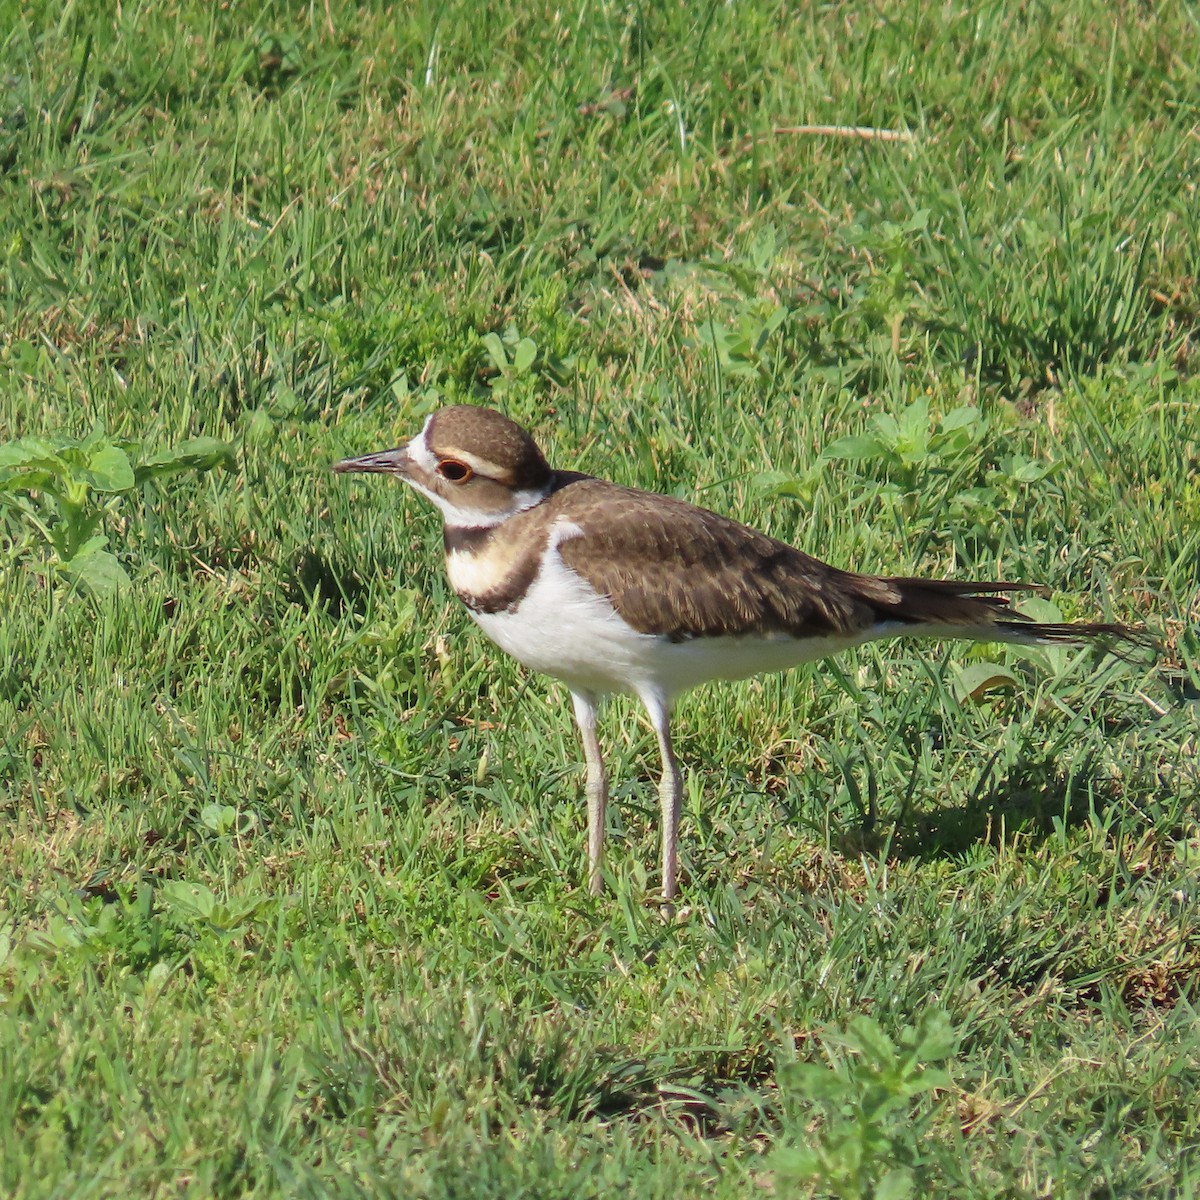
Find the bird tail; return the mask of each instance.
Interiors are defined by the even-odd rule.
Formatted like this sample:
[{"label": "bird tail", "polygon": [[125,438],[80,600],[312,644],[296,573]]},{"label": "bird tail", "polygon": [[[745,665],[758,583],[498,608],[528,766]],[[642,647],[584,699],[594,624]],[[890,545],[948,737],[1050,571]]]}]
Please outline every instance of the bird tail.
[{"label": "bird tail", "polygon": [[1093,643],[1123,658],[1137,651],[1154,650],[1155,642],[1145,629],[1112,622],[1040,622],[1011,607],[1011,595],[1023,593],[1046,594],[1046,589],[1037,584],[1021,583],[940,581],[901,577],[890,578],[864,577],[868,585],[859,593],[875,609],[881,622],[895,622],[912,627],[911,634],[1033,645],[1065,645]]},{"label": "bird tail", "polygon": [[1155,653],[1158,647],[1155,640],[1145,629],[1117,623],[1105,622],[1052,623],[1036,621],[1014,612],[1009,619],[995,621],[990,628],[996,632],[980,631],[979,640],[996,640],[1019,644],[1044,646],[1093,644],[1119,658],[1128,658],[1146,652]]}]

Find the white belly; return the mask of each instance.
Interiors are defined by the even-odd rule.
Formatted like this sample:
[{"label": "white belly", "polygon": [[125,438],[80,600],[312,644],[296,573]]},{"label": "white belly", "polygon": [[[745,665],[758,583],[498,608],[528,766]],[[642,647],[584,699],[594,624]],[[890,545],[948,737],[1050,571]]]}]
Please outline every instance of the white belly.
[{"label": "white belly", "polygon": [[880,625],[858,637],[796,639],[786,635],[705,637],[673,642],[665,637],[637,632],[616,614],[610,602],[567,568],[552,549],[542,570],[514,612],[472,613],[473,619],[496,644],[526,666],[563,680],[574,690],[597,694],[620,691],[659,695],[667,699],[711,679],[739,679],[766,672],[783,670],[891,633],[891,629]]}]

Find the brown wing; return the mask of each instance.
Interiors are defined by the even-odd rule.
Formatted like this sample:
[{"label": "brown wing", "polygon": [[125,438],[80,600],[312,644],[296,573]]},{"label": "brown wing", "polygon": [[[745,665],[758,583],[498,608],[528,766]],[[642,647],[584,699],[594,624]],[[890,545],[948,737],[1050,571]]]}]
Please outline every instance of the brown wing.
[{"label": "brown wing", "polygon": [[[1006,640],[1036,640],[1041,627],[1011,609],[1005,593],[1039,590],[1033,584],[876,577],[840,570],[731,519],[675,499],[624,488],[598,480],[564,473],[548,503],[588,530],[585,536],[565,539],[558,546],[564,562],[610,599],[623,618],[641,632],[660,632],[675,640],[707,636],[784,633],[797,637],[853,636],[883,622],[895,622],[921,630],[952,632],[956,626],[967,637],[996,636]],[[1092,636],[1091,628],[1076,627],[1081,636]]]},{"label": "brown wing", "polygon": [[558,548],[565,563],[611,600],[621,616],[639,631],[662,633],[675,640],[693,637],[783,632],[800,637],[856,634],[878,620],[870,600],[845,582],[860,578],[839,571],[783,543],[722,516],[675,499],[618,487],[595,479],[567,480],[548,502],[586,530],[586,535],[564,539]]}]

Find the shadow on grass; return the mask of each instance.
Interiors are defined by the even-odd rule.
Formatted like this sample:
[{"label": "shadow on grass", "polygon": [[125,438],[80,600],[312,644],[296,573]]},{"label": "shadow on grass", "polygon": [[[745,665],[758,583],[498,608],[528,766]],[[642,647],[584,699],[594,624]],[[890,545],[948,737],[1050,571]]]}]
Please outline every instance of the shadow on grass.
[{"label": "shadow on grass", "polygon": [[341,567],[328,561],[325,556],[315,549],[309,549],[298,555],[289,566],[284,582],[284,594],[289,603],[319,604],[334,616],[341,616],[348,612],[365,612],[369,588],[354,570]]},{"label": "shadow on grass", "polygon": [[[863,848],[883,848],[890,834],[889,853],[901,861],[925,861],[959,857],[977,845],[999,846],[1016,834],[1035,845],[1055,835],[1057,830],[1081,827],[1116,808],[1129,809],[1126,782],[1100,769],[1098,754],[1090,753],[1067,775],[1056,756],[1022,758],[963,805],[900,814],[894,821],[884,816],[877,823],[865,818],[860,834]],[[1161,811],[1146,814],[1147,824],[1157,823],[1171,806],[1172,794],[1165,788],[1159,798]],[[1152,799],[1149,806],[1160,808]]]}]

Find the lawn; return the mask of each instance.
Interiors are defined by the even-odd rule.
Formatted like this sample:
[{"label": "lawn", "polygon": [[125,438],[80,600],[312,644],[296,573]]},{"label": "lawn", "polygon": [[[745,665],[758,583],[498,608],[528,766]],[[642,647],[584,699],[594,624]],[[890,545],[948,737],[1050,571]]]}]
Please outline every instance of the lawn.
[{"label": "lawn", "polygon": [[[0,1194],[33,1197],[1095,1197],[1200,1195],[1200,292],[1200,24],[1187,4],[789,4],[436,3],[0,3]],[[1049,619],[1144,621],[1162,646],[1157,657],[895,642],[780,676],[705,688],[681,702],[674,725],[686,771],[681,908],[669,922],[656,905],[655,737],[635,703],[614,700],[601,722],[614,782],[606,897],[586,894],[582,758],[565,689],[504,659],[471,624],[443,580],[437,513],[388,480],[332,476],[333,460],[397,445],[442,403],[494,404],[533,429],[554,463],[699,501],[843,566],[880,573],[1037,580],[1050,589],[1027,609]]]}]

